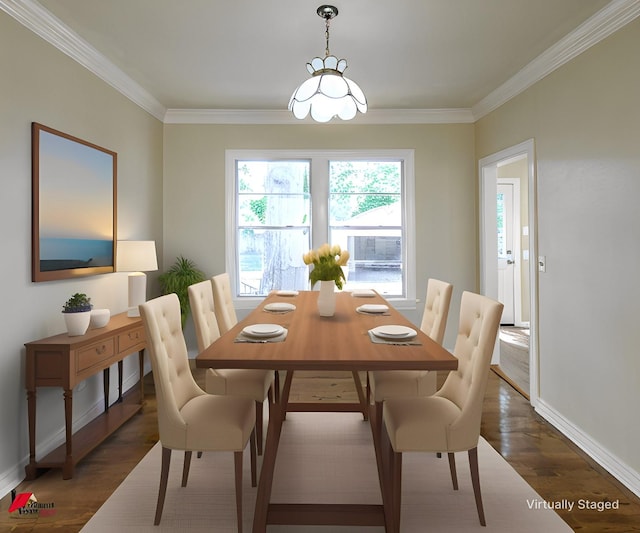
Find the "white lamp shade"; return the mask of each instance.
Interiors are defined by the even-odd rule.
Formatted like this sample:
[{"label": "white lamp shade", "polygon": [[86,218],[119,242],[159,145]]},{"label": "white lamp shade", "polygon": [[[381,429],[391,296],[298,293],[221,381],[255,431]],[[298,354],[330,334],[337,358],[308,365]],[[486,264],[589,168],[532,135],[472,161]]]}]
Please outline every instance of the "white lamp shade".
[{"label": "white lamp shade", "polygon": [[155,241],[117,241],[117,251],[116,270],[122,272],[139,272],[154,271],[158,269]]}]

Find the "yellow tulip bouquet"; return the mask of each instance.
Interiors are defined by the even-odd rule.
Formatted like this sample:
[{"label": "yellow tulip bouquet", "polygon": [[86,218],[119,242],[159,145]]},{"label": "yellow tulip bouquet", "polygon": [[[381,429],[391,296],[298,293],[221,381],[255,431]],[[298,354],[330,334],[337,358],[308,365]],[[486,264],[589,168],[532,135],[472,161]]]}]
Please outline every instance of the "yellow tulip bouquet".
[{"label": "yellow tulip bouquet", "polygon": [[338,288],[342,289],[344,280],[346,281],[342,267],[346,265],[350,256],[347,250],[342,250],[339,245],[330,246],[327,242],[316,250],[311,250],[303,255],[303,260],[306,265],[313,265],[313,269],[309,272],[309,279],[313,287],[317,281],[328,281],[333,280]]}]

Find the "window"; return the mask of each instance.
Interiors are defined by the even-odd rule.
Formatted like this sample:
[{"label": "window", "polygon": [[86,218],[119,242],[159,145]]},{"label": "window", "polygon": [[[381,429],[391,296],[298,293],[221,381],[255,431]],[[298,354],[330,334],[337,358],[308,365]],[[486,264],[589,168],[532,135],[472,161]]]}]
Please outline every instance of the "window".
[{"label": "window", "polygon": [[273,289],[309,289],[308,268],[302,261],[302,254],[327,242],[348,249],[351,256],[346,272],[347,282],[345,289],[374,288],[399,307],[415,307],[415,264],[413,151],[404,150],[332,151],[280,151],[229,150],[226,155],[227,227],[227,269],[230,274],[237,308],[249,308]]}]

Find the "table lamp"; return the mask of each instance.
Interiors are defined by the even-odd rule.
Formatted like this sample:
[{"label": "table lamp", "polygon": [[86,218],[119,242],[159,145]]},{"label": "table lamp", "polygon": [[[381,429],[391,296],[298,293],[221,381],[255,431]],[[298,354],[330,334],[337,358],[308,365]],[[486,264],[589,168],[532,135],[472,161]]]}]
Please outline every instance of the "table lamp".
[{"label": "table lamp", "polygon": [[128,281],[128,316],[133,317],[140,316],[138,306],[146,301],[146,275],[144,272],[158,270],[155,241],[117,241],[117,251],[116,270],[122,272],[129,272]]}]

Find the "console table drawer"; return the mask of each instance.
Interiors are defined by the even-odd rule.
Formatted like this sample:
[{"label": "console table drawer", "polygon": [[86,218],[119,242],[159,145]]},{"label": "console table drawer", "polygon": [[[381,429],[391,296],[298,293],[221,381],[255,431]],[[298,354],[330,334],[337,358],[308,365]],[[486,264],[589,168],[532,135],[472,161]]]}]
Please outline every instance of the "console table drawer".
[{"label": "console table drawer", "polygon": [[118,342],[118,346],[117,350],[119,354],[131,350],[135,346],[139,345],[144,342],[144,333],[143,328],[137,328],[121,334],[117,336]]},{"label": "console table drawer", "polygon": [[81,372],[108,359],[113,357],[115,354],[115,348],[114,339],[110,338],[82,349],[77,352],[77,367],[78,372]]}]

